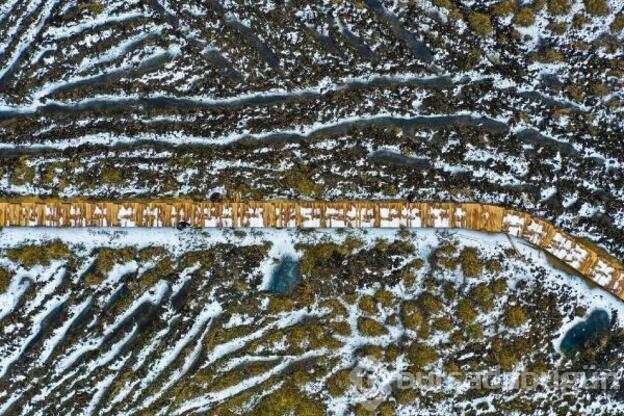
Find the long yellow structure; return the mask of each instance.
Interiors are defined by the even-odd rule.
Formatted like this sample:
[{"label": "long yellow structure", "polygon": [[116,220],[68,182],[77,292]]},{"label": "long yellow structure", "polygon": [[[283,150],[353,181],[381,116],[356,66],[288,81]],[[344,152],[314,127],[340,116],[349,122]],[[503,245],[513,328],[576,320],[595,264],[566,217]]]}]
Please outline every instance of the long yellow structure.
[{"label": "long yellow structure", "polygon": [[194,227],[229,227],[328,228],[456,228],[479,231],[504,233],[526,240],[550,253],[592,281],[624,300],[624,268],[618,260],[599,249],[567,234],[542,219],[523,212],[498,206],[473,203],[414,203],[399,201],[294,201],[288,200],[256,201],[195,202],[190,200],[120,201],[113,202],[84,200],[36,199],[23,198],[18,200],[0,201],[0,226],[55,227],[174,227],[184,222]]}]

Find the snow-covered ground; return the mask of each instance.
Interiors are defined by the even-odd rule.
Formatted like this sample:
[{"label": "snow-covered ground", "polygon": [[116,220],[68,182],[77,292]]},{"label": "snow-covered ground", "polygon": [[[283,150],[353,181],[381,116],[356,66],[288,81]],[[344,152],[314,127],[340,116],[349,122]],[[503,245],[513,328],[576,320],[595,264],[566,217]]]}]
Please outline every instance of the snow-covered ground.
[{"label": "snow-covered ground", "polygon": [[[346,386],[342,395],[327,394],[331,379],[354,366],[364,350],[399,348],[408,338],[438,351],[438,358],[428,365],[429,371],[442,371],[444,361],[474,354],[452,345],[453,332],[464,325],[457,318],[456,305],[477,286],[503,278],[507,288],[487,311],[479,311],[472,324],[482,328],[484,339],[536,337],[538,343],[515,364],[508,378],[526,368],[535,353],[545,354],[550,369],[564,368],[571,363],[556,353],[562,334],[581,319],[573,313],[573,308],[604,309],[614,317],[615,329],[624,326],[624,304],[603,290],[589,287],[582,278],[553,267],[544,253],[518,240],[499,234],[427,229],[405,232],[379,229],[338,231],[322,229],[311,232],[261,229],[180,231],[169,229],[27,229],[7,228],[0,231],[1,252],[29,245],[43,246],[52,241],[64,243],[73,254],[25,269],[3,254],[0,266],[9,271],[10,283],[5,293],[0,294],[1,350],[0,368],[3,375],[17,381],[0,394],[1,409],[6,414],[41,414],[74,410],[88,414],[134,414],[143,408],[161,414],[183,414],[207,412],[242,397],[247,407],[283,387],[283,372],[301,362],[314,362],[329,356],[333,365],[298,387],[333,414],[348,414],[361,397],[353,387]],[[355,283],[354,290],[333,289],[329,298],[322,289],[306,302],[300,288],[290,295],[277,295],[264,291],[280,257],[289,256],[304,262],[308,248],[335,243],[337,248],[355,240],[361,241],[336,270],[302,278],[310,288],[363,278],[367,282]],[[445,242],[454,242],[457,254],[465,247],[477,247],[481,259],[497,259],[502,267],[496,271],[483,270],[477,278],[466,277],[461,268],[445,269],[426,261],[424,267],[414,269],[409,265],[416,259],[428,259]],[[429,294],[438,296],[453,286],[458,294],[444,301],[445,308],[427,318],[435,328],[436,320],[450,319],[452,329],[431,329],[428,335],[412,331],[401,322],[401,305]],[[482,400],[463,397],[470,390],[467,382],[451,381],[435,388],[445,397],[435,404],[395,404],[402,414],[431,414],[457,401],[464,407]],[[370,263],[360,276],[341,275],[340,269],[364,260],[352,256],[371,251],[365,258],[381,260],[374,252],[394,244],[411,243],[414,247],[404,254],[380,254],[393,265],[376,271]],[[102,248],[120,250],[135,249],[132,256],[117,254],[118,259],[95,286],[90,275],[95,273]],[[501,323],[507,306],[522,304],[530,319],[520,327],[510,328]],[[411,369],[409,349],[383,361],[390,375]],[[383,334],[366,334],[360,325],[363,317],[382,323]],[[389,295],[373,311],[362,309],[363,298],[377,298],[385,290]],[[544,310],[534,310],[536,292],[556,299]],[[170,256],[173,268],[144,284],[150,272],[166,267],[161,261]],[[315,333],[315,325],[343,325],[342,333]],[[253,364],[265,368],[239,381],[236,372]],[[507,392],[491,392],[488,400],[495,409]],[[140,254],[156,246],[165,250],[150,258]],[[414,280],[395,279],[401,270],[414,273]],[[260,257],[249,253],[265,244],[270,244]],[[202,253],[190,263],[181,260],[190,253]],[[91,398],[87,403],[73,398],[74,393]],[[606,408],[620,409],[619,403],[611,400]],[[291,296],[291,306],[275,306]],[[292,337],[299,327],[304,333],[301,339]],[[217,381],[229,374],[233,381],[225,383]],[[433,275],[436,287],[425,282]],[[187,386],[192,390],[180,391],[175,386]]]},{"label": "snow-covered ground", "polygon": [[[624,256],[623,94],[622,39],[624,24],[621,0],[562,1],[320,0],[279,2],[155,0],[65,1],[9,0],[0,5],[0,195],[75,196],[103,199],[133,197],[248,198],[447,200],[499,204],[540,216],[576,237],[587,237],[618,257]],[[318,414],[351,412],[354,398],[344,388],[344,371],[369,352],[383,358],[394,370],[415,360],[414,349],[430,347],[441,353],[429,367],[477,367],[498,361],[536,367],[580,366],[592,357],[559,357],[556,348],[564,331],[593,309],[605,308],[621,328],[621,305],[609,295],[552,266],[541,253],[512,240],[521,257],[511,255],[507,238],[459,232],[451,237],[422,229],[409,238],[389,231],[248,231],[94,230],[0,230],[0,275],[7,287],[0,295],[0,392],[0,414],[172,414],[213,413]],[[460,382],[442,391],[439,401],[418,409],[415,396],[401,395],[381,405],[384,412],[404,414],[499,413],[515,399],[532,408],[530,414],[581,413],[623,414],[620,402],[574,391],[574,401],[548,391],[525,396],[465,396]],[[488,260],[499,259],[503,269],[468,279],[457,269],[432,268],[431,251],[453,237],[458,243],[446,265],[454,265],[463,246],[475,245]],[[271,274],[282,256],[299,258],[310,274],[291,297],[265,293]],[[402,324],[405,303],[419,310],[427,292],[444,304],[443,312],[433,313],[416,333]],[[619,369],[618,329],[592,359]],[[503,315],[519,305],[531,318],[517,328],[507,328]],[[485,296],[497,287],[501,291],[488,313],[477,306],[473,290]],[[360,333],[361,317],[381,323],[383,335],[365,337]],[[480,313],[470,325],[455,316],[467,302]],[[348,242],[346,236],[363,240],[363,248],[340,249],[326,242]],[[400,245],[377,244],[376,238],[413,241],[413,252]],[[309,260],[310,243],[327,266]],[[421,269],[409,264],[417,257],[425,262]],[[12,251],[25,242],[35,246]],[[498,277],[510,285],[504,291]]]},{"label": "snow-covered ground", "polygon": [[[342,1],[274,2],[212,1],[200,4],[184,1],[30,2],[6,2],[0,10],[0,157],[0,194],[109,197],[130,196],[186,196],[207,198],[217,190],[240,194],[244,198],[407,198],[425,200],[457,200],[504,204],[545,217],[576,236],[587,236],[618,256],[624,253],[619,231],[624,224],[621,138],[624,128],[622,113],[622,12],[619,0],[534,2],[382,1]],[[426,161],[419,165],[381,162],[370,156],[379,149]]]}]

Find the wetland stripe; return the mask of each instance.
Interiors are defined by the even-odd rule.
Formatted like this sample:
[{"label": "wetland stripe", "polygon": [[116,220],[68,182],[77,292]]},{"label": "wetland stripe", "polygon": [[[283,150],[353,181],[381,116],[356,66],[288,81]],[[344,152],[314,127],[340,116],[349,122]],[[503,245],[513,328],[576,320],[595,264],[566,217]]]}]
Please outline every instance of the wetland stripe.
[{"label": "wetland stripe", "polygon": [[42,199],[24,197],[0,202],[0,226],[47,227],[175,227],[184,222],[195,228],[414,228],[445,228],[504,233],[523,239],[551,254],[587,278],[624,300],[624,266],[616,259],[595,246],[571,236],[544,220],[523,212],[498,206],[475,203],[423,203],[388,200],[370,201],[292,201],[288,200],[201,202],[186,200],[139,200],[113,201]]}]

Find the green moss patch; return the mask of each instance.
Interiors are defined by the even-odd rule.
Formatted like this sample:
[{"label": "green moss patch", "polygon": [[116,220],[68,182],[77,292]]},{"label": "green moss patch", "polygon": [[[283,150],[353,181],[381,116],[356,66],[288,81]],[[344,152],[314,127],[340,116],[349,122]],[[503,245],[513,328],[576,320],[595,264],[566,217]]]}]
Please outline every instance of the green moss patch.
[{"label": "green moss patch", "polygon": [[36,265],[49,265],[52,260],[55,260],[68,257],[70,253],[69,248],[60,240],[55,240],[42,244],[30,244],[15,248],[9,249],[6,256],[12,261],[26,268],[31,268]]}]

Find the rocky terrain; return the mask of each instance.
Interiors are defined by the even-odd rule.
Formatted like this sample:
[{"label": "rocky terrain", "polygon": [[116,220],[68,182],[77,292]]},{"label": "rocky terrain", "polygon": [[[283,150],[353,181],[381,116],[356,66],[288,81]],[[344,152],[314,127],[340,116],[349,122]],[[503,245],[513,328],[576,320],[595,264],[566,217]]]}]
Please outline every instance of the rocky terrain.
[{"label": "rocky terrain", "polygon": [[178,1],[40,2],[7,1],[1,8],[0,83],[0,192],[5,195],[24,194],[107,197],[189,196],[204,200],[214,193],[239,193],[244,198],[395,198],[474,201],[504,204],[544,216],[573,233],[593,239],[617,255],[624,255],[622,173],[623,5],[617,0],[454,1],[450,0],[268,1],[249,7],[245,1]]},{"label": "rocky terrain", "polygon": [[[36,230],[27,238],[17,228],[0,232],[2,256],[0,263],[0,413],[14,415],[79,414],[149,415],[234,414],[278,415],[373,414],[360,405],[364,397],[349,375],[362,361],[376,359],[391,380],[401,371],[437,375],[442,382],[430,386],[425,380],[409,389],[389,389],[377,394],[379,414],[440,414],[495,415],[514,411],[523,414],[616,414],[624,410],[619,382],[623,355],[622,303],[601,290],[589,288],[581,278],[557,269],[542,253],[518,240],[469,232],[371,230],[367,232],[223,231],[130,230],[126,231],[67,230]],[[609,332],[562,353],[559,346],[563,333],[598,307],[609,314]],[[553,384],[552,377],[562,371],[580,371],[589,375],[612,371],[608,390],[591,389],[574,380],[565,386]],[[492,390],[471,386],[467,374],[499,371],[503,388]],[[276,285],[274,280],[289,277],[280,271],[286,258],[296,264],[296,285]],[[539,375],[536,391],[514,387],[524,371]]]},{"label": "rocky terrain", "polygon": [[[27,195],[108,199],[186,197],[201,200],[235,196],[246,199],[401,199],[417,201],[465,201],[498,204],[540,215],[574,236],[587,239],[621,259],[624,255],[624,6],[620,0],[269,0],[263,1],[217,0],[4,0],[0,5],[0,198]],[[0,415],[368,414],[349,376],[359,362],[376,358],[391,376],[405,369],[454,374],[442,385],[407,390],[381,389],[378,414],[555,415],[622,414],[622,390],[586,391],[576,385],[565,392],[549,387],[538,391],[470,389],[465,374],[500,367],[514,380],[523,372],[614,370],[621,377],[621,304],[526,246],[487,234],[437,234],[433,231],[301,232],[30,230],[0,230]],[[609,331],[564,354],[559,345],[566,330],[599,308],[609,312]],[[273,282],[277,269],[296,281]]]}]

